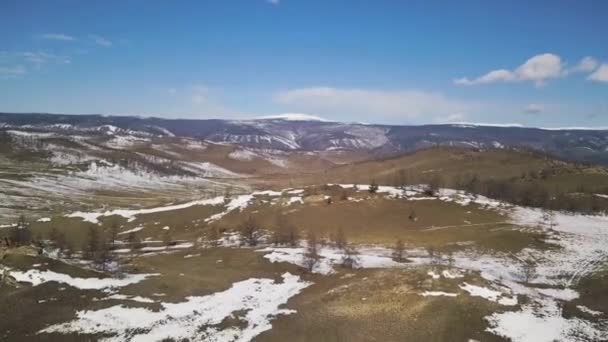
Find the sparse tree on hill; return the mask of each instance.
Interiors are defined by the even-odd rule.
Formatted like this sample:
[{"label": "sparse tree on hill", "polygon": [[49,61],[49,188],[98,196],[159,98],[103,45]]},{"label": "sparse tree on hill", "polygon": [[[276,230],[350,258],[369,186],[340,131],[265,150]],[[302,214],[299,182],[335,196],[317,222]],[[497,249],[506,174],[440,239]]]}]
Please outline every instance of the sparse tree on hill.
[{"label": "sparse tree on hill", "polygon": [[163,229],[163,233],[162,238],[164,246],[167,247],[171,246],[173,243],[171,236],[170,230],[168,229]]},{"label": "sparse tree on hill", "polygon": [[282,245],[286,244],[292,247],[296,247],[299,237],[298,232],[296,226],[287,221],[286,216],[280,215],[277,219],[276,229],[273,234],[272,240],[275,245]]},{"label": "sparse tree on hill", "polygon": [[116,240],[118,239],[119,225],[115,220],[113,220],[109,228],[108,235],[111,250],[112,249],[116,248],[115,247]]},{"label": "sparse tree on hill", "polygon": [[345,201],[348,200],[348,194],[344,189],[341,193],[340,198],[341,201]]},{"label": "sparse tree on hill", "polygon": [[30,244],[32,235],[31,232],[30,224],[27,220],[24,215],[21,215],[18,221],[16,226],[11,228],[10,235],[11,233],[11,238],[15,244],[19,246],[26,245]]},{"label": "sparse tree on hill", "polygon": [[535,260],[531,258],[526,258],[528,259],[523,260],[523,264],[522,269],[523,277],[525,282],[528,283],[532,280],[536,274],[536,262]]},{"label": "sparse tree on hill", "polygon": [[298,229],[295,225],[291,224],[289,224],[284,228],[285,230],[285,240],[287,244],[291,247],[296,247],[298,244],[299,236]]},{"label": "sparse tree on hill", "polygon": [[207,237],[207,239],[211,247],[217,247],[219,242],[218,241],[220,238],[220,236],[217,228],[215,227],[211,227],[209,230]]},{"label": "sparse tree on hill", "polygon": [[425,189],[425,194],[429,195],[430,196],[435,196],[442,185],[443,183],[442,179],[437,175],[437,176],[432,177],[428,182],[427,186]]},{"label": "sparse tree on hill", "polygon": [[348,242],[345,234],[342,228],[339,228],[337,232],[336,233],[331,235],[331,239],[335,247],[339,249],[345,249],[347,246]]},{"label": "sparse tree on hill", "polygon": [[453,267],[455,263],[455,258],[452,250],[448,250],[446,255],[448,264],[449,267]]},{"label": "sparse tree on hill", "polygon": [[62,232],[58,232],[56,238],[53,242],[58,250],[59,257],[65,254],[65,251],[68,246],[66,245],[68,245],[65,234]]},{"label": "sparse tree on hill", "polygon": [[228,199],[231,198],[232,194],[232,188],[233,187],[229,186],[225,188],[224,194],[224,198]]},{"label": "sparse tree on hill", "polygon": [[432,265],[438,264],[439,262],[438,257],[439,257],[434,247],[432,246],[428,246],[426,249],[429,259],[429,263]]},{"label": "sparse tree on hill", "polygon": [[66,258],[71,259],[73,255],[73,251],[74,251],[72,244],[70,242],[66,241],[65,247],[63,252],[63,256]]},{"label": "sparse tree on hill", "polygon": [[86,242],[83,248],[83,254],[84,258],[92,260],[95,259],[99,249],[100,243],[100,238],[99,233],[96,227],[90,226],[87,233]]},{"label": "sparse tree on hill", "polygon": [[373,194],[377,192],[379,188],[379,187],[375,180],[372,180],[369,186],[368,192]]},{"label": "sparse tree on hill", "polygon": [[402,240],[398,239],[395,244],[393,248],[392,256],[393,260],[398,262],[402,262],[406,260],[405,250],[405,246]]},{"label": "sparse tree on hill", "polygon": [[107,271],[109,265],[114,259],[110,249],[110,245],[106,238],[102,237],[99,243],[97,254],[94,260],[97,267],[103,271]]},{"label": "sparse tree on hill", "polygon": [[327,205],[331,205],[333,201],[331,196],[328,196],[326,200]]},{"label": "sparse tree on hill", "polygon": [[316,236],[313,232],[309,232],[307,238],[307,244],[305,253],[303,263],[306,269],[310,272],[312,272],[315,266],[320,258],[318,251],[318,241]]},{"label": "sparse tree on hill", "polygon": [[58,237],[59,231],[55,228],[57,227],[51,227],[50,232],[49,230],[48,241],[49,239],[51,243],[56,244],[57,239],[58,241]]},{"label": "sparse tree on hill", "polygon": [[417,215],[415,211],[415,210],[412,209],[410,212],[409,216],[408,214],[408,219],[413,222],[416,222],[418,219]]},{"label": "sparse tree on hill", "polygon": [[141,240],[139,238],[136,233],[137,232],[130,232],[128,236],[127,240],[129,244],[133,250],[138,250],[142,248]]},{"label": "sparse tree on hill", "polygon": [[250,216],[242,225],[240,228],[240,232],[242,237],[244,241],[247,245],[252,247],[257,245],[259,241],[259,232],[260,228],[254,218]]},{"label": "sparse tree on hill", "polygon": [[401,189],[405,189],[409,181],[408,180],[406,171],[403,169],[399,169],[397,173],[396,178],[394,184],[394,186]]},{"label": "sparse tree on hill", "polygon": [[346,268],[352,269],[357,267],[359,262],[358,258],[357,257],[358,253],[356,249],[353,247],[348,245],[343,248],[344,254],[342,260],[342,266]]}]

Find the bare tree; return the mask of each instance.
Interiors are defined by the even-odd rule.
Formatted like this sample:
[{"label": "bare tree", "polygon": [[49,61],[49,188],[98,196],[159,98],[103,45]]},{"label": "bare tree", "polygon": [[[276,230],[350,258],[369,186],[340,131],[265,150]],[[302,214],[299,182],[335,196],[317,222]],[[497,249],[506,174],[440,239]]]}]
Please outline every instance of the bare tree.
[{"label": "bare tree", "polygon": [[409,214],[408,217],[409,220],[413,222],[416,222],[418,219],[417,215],[415,211],[415,210],[412,209]]},{"label": "bare tree", "polygon": [[166,247],[173,245],[173,240],[172,242],[171,234],[169,229],[163,229],[163,236],[162,234],[163,243],[165,246]]},{"label": "bare tree", "polygon": [[343,189],[340,196],[340,200],[343,201],[349,200],[348,199],[348,193],[344,190]]},{"label": "bare tree", "polygon": [[48,238],[50,241],[52,243],[56,245],[58,238],[59,231],[58,231],[56,227],[52,226],[49,232]]},{"label": "bare tree", "polygon": [[94,261],[98,268],[104,271],[108,271],[108,265],[113,261],[114,257],[110,250],[110,245],[108,240],[103,236],[99,243],[97,254]]},{"label": "bare tree", "polygon": [[432,177],[428,182],[427,186],[424,193],[430,196],[435,196],[437,192],[442,185],[443,181],[439,175]]},{"label": "bare tree", "polygon": [[429,259],[429,263],[432,265],[438,264],[438,255],[434,247],[432,246],[428,246],[426,249]]},{"label": "bare tree", "polygon": [[336,248],[341,249],[345,249],[345,247],[347,247],[348,242],[344,232],[342,228],[339,228],[336,234],[331,234],[331,239]]},{"label": "bare tree", "polygon": [[398,239],[395,244],[393,248],[392,256],[393,260],[397,261],[398,262],[402,262],[406,260],[405,251],[405,246],[402,240]]},{"label": "bare tree", "polygon": [[142,248],[142,244],[141,241],[137,235],[136,232],[130,232],[128,236],[127,241],[133,250],[138,250]]},{"label": "bare tree", "polygon": [[72,244],[70,242],[66,241],[65,247],[63,251],[63,256],[66,258],[71,259],[73,255],[73,251],[74,251]]},{"label": "bare tree", "polygon": [[83,248],[83,255],[85,259],[89,259],[91,260],[95,259],[100,245],[100,239],[98,230],[94,226],[90,226],[87,233],[86,242]]},{"label": "bare tree", "polygon": [[350,246],[346,246],[343,248],[344,254],[342,260],[342,266],[346,268],[352,269],[357,267],[359,262],[358,257],[357,259],[358,252],[354,247]]},{"label": "bare tree", "polygon": [[305,253],[303,263],[306,269],[310,272],[312,272],[320,257],[318,253],[318,241],[316,236],[313,232],[309,232],[307,238],[307,244]]},{"label": "bare tree", "polygon": [[209,243],[212,247],[217,247],[219,242],[218,241],[220,238],[220,236],[217,228],[215,227],[210,227],[209,232],[207,236],[207,239]]},{"label": "bare tree", "polygon": [[535,277],[536,273],[536,262],[535,260],[531,258],[526,258],[528,259],[523,260],[522,273],[525,283],[529,283],[531,279]]},{"label": "bare tree", "polygon": [[31,233],[30,224],[24,215],[20,215],[20,216],[16,225],[10,228],[9,233],[10,238],[14,244],[18,245],[26,245],[30,244],[32,235]]},{"label": "bare tree", "polygon": [[55,246],[58,250],[58,253],[60,256],[64,254],[68,246],[68,245],[65,234],[62,232],[58,232],[57,235],[55,242],[54,240]]},{"label": "bare tree", "polygon": [[280,215],[277,219],[277,226],[272,238],[275,245],[282,245],[286,244],[292,247],[296,247],[299,237],[298,231],[296,226],[287,221],[286,216]]},{"label": "bare tree", "polygon": [[369,187],[368,191],[373,194],[377,192],[379,188],[379,187],[375,180],[372,180],[369,186]]},{"label": "bare tree", "polygon": [[110,225],[108,233],[109,236],[108,236],[110,244],[110,248],[113,249],[115,248],[115,243],[118,237],[119,225],[117,221],[113,220]]},{"label": "bare tree", "polygon": [[252,246],[256,246],[259,241],[259,227],[256,221],[251,215],[241,226],[240,231],[242,237],[247,245]]},{"label": "bare tree", "polygon": [[447,256],[446,254],[448,265],[449,267],[453,267],[455,263],[455,258],[452,250],[451,249],[447,251]]}]

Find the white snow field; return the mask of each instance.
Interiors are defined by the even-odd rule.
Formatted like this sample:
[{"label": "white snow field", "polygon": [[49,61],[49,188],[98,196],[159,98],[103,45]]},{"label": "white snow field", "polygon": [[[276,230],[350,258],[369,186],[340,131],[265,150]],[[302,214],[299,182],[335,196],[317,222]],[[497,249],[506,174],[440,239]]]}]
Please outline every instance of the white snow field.
[{"label": "white snow field", "polygon": [[[294,313],[294,311],[280,308],[287,301],[311,284],[302,280],[297,276],[285,272],[281,283],[270,279],[258,279],[254,278],[235,283],[228,290],[201,297],[187,297],[186,301],[178,303],[161,303],[160,311],[154,311],[143,308],[133,308],[120,305],[94,311],[81,311],[77,313],[77,318],[70,322],[54,325],[44,329],[38,333],[76,333],[112,335],[101,340],[104,341],[129,341],[133,342],[144,341],[161,341],[165,339],[199,341],[218,341],[226,342],[249,341],[264,331],[271,329],[271,320],[276,316]],[[232,327],[219,331],[217,327],[225,318],[236,318],[246,323],[244,327]]]},{"label": "white snow field", "polygon": [[25,272],[17,271],[10,271],[10,274],[19,282],[27,282],[35,286],[48,282],[54,282],[63,283],[76,288],[86,290],[96,290],[112,288],[118,288],[137,283],[144,280],[149,277],[160,275],[158,274],[131,274],[119,279],[117,278],[97,278],[93,277],[89,278],[85,278],[73,277],[69,275],[48,270],[42,271],[34,269],[31,269]]}]

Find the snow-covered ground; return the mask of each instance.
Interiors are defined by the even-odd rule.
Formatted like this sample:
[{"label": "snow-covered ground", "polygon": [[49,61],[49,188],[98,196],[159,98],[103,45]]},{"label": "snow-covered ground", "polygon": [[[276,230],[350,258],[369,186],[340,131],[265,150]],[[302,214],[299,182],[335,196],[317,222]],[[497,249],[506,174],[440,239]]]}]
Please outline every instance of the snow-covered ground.
[{"label": "snow-covered ground", "polygon": [[[557,212],[553,214],[553,223],[546,222],[546,213],[536,209],[514,206],[480,196],[475,196],[456,190],[440,189],[436,196],[421,195],[423,185],[401,189],[381,185],[377,192],[387,197],[404,200],[445,201],[465,206],[472,204],[501,212],[514,224],[531,229],[540,229],[547,234],[549,242],[560,247],[547,250],[525,249],[515,255],[498,253],[481,254],[473,249],[455,253],[453,257],[453,268],[439,273],[432,271],[428,274],[436,281],[460,279],[464,272],[477,272],[488,283],[483,286],[462,281],[455,292],[426,291],[419,294],[426,297],[467,295],[476,296],[499,304],[505,309],[485,317],[489,325],[488,331],[516,342],[595,341],[608,339],[607,322],[601,319],[604,314],[587,308],[578,308],[584,313],[594,312],[600,323],[590,321],[577,317],[564,318],[562,305],[579,297],[575,287],[580,278],[593,272],[608,260],[608,216],[571,215]],[[208,327],[242,307],[228,305],[227,311],[215,316],[205,313],[206,301],[220,300],[224,296],[243,299],[230,291],[243,286],[246,292],[250,290],[255,294],[252,305],[261,305],[259,301],[274,300],[271,293],[278,285],[269,280],[257,279],[252,284],[264,284],[257,287],[245,281],[224,292],[200,298],[190,297],[185,303],[165,304],[160,312],[150,312],[144,309],[130,309],[118,306],[100,311],[79,313],[79,318],[72,322],[48,328],[66,332],[77,331],[92,333],[111,331],[124,340],[128,333],[136,326],[150,332],[132,336],[134,341],[164,337],[165,332],[177,329],[181,321],[194,321]],[[303,189],[288,189],[281,191],[258,191],[229,198],[219,197],[180,204],[148,209],[121,209],[97,213],[72,213],[70,217],[80,217],[94,223],[102,216],[120,215],[132,221],[137,215],[185,208],[195,205],[223,205],[223,211],[204,219],[208,222],[216,221],[231,212],[245,209],[257,199],[273,204],[282,203],[278,198],[285,198],[289,205],[304,205]],[[356,248],[354,268],[388,268],[427,264],[431,262],[425,251],[408,251],[409,264],[392,260],[390,249],[368,246]],[[258,250],[270,262],[286,262],[303,266],[306,249],[303,243],[298,247],[265,247]],[[345,257],[344,251],[328,246],[323,246],[318,249],[320,258],[313,268],[313,273],[332,274]],[[185,329],[177,335],[184,338],[203,337],[208,340],[229,340],[226,334],[209,328],[193,331]],[[245,336],[260,333],[250,326],[260,318],[246,319],[250,323],[244,330],[233,332],[236,340],[246,340]],[[221,238],[220,245],[236,247],[241,245],[238,234],[231,233]],[[524,260],[535,259],[535,272],[525,281]],[[289,276],[297,294],[304,283]],[[201,315],[194,317],[191,312],[195,302]],[[143,320],[121,318],[140,313]],[[367,192],[370,186],[358,185],[359,192]],[[277,312],[273,301],[271,313]],[[349,183],[342,188],[354,188]],[[263,295],[271,299],[258,298]],[[524,302],[520,297],[528,298]]]},{"label": "snow-covered ground", "polygon": [[[185,302],[171,303],[161,303],[161,309],[157,311],[141,308],[126,307],[119,305],[99,310],[79,311],[75,320],[43,329],[40,333],[78,333],[111,335],[102,339],[102,341],[161,341],[165,339],[199,341],[249,341],[264,331],[271,329],[271,320],[279,315],[289,315],[295,311],[279,308],[291,298],[310,285],[296,276],[285,272],[281,283],[270,279],[260,279],[254,278],[235,283],[228,290],[201,297],[187,297]],[[229,317],[243,321],[246,324],[218,330],[217,325]]]},{"label": "snow-covered ground", "polygon": [[67,274],[59,273],[48,270],[42,271],[35,269],[31,269],[25,272],[19,271],[10,271],[10,275],[14,277],[19,282],[24,282],[31,283],[33,287],[48,282],[56,282],[66,284],[73,287],[86,290],[97,289],[97,290],[102,289],[122,287],[140,282],[149,277],[158,276],[158,274],[131,274],[119,279],[115,278],[97,278],[93,277],[89,278],[85,278],[73,277]]}]

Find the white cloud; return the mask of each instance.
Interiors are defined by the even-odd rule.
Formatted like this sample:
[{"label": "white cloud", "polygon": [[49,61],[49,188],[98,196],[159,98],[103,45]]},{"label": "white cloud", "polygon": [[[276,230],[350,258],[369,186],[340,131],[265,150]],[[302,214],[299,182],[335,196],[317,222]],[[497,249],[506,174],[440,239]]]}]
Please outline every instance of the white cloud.
[{"label": "white cloud", "polygon": [[603,63],[596,71],[589,75],[587,79],[592,81],[601,82],[608,82],[608,65],[607,63]]},{"label": "white cloud", "polygon": [[104,47],[110,47],[113,45],[112,41],[109,40],[101,36],[95,35],[90,35],[89,37],[98,45]]},{"label": "white cloud", "polygon": [[18,53],[18,55],[28,62],[35,64],[39,66],[46,63],[51,62],[58,64],[70,64],[72,59],[68,56],[61,56],[49,53],[39,51],[35,52],[28,51],[24,52]]},{"label": "white cloud", "polygon": [[267,0],[267,2],[273,5],[278,5],[280,2],[280,0]]},{"label": "white cloud", "polygon": [[44,34],[40,35],[40,38],[48,40],[65,41],[75,41],[76,39],[72,36],[64,34],[58,33],[46,33],[48,34]]},{"label": "white cloud", "polygon": [[569,72],[591,72],[595,70],[598,66],[599,64],[597,60],[592,57],[588,56],[586,56],[574,67],[569,70]]},{"label": "white cloud", "polygon": [[20,65],[16,65],[18,66],[10,67],[0,67],[0,78],[12,78],[17,77],[23,75],[27,72],[26,68]]},{"label": "white cloud", "polygon": [[529,104],[524,108],[524,112],[530,114],[538,114],[544,111],[544,106],[540,104],[536,104],[533,103]]},{"label": "white cloud", "polygon": [[477,106],[472,103],[450,99],[441,94],[416,90],[408,90],[386,91],[359,89],[344,89],[328,87],[310,87],[279,92],[274,95],[274,102],[288,106],[290,110],[318,113],[324,115],[376,115],[388,117],[412,118],[426,116],[443,116],[467,112]]},{"label": "white cloud", "polygon": [[470,80],[466,77],[454,80],[454,83],[460,85],[468,85],[483,84],[499,82],[508,82],[516,80],[516,75],[512,72],[508,70],[502,69],[491,71],[484,75],[472,80]]},{"label": "white cloud", "polygon": [[203,104],[209,102],[209,88],[208,88],[204,86],[197,85],[192,87],[191,88],[192,95],[191,97],[192,103],[196,104],[197,105]]},{"label": "white cloud", "polygon": [[513,70],[500,69],[491,71],[477,78],[471,79],[465,77],[454,80],[454,83],[460,85],[471,85],[486,84],[502,82],[529,81],[533,82],[538,86],[542,86],[547,80],[557,78],[564,74],[563,64],[559,56],[550,53],[547,53],[534,56],[518,67]]}]

